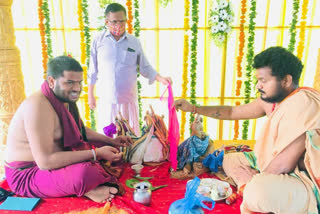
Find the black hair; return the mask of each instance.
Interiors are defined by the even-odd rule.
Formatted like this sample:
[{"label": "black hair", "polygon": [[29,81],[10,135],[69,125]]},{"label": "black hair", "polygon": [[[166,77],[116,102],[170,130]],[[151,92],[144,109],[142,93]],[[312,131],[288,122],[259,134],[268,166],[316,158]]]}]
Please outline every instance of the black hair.
[{"label": "black hair", "polygon": [[282,80],[286,75],[290,75],[292,76],[292,80],[294,84],[299,85],[299,81],[303,67],[301,60],[289,51],[286,49],[282,47],[277,46],[275,47],[271,47],[263,51],[255,56],[254,59],[253,68],[258,69],[256,68],[268,67],[270,68],[272,72],[271,71],[272,76],[276,76],[278,80]]},{"label": "black hair", "polygon": [[48,62],[47,71],[47,76],[50,76],[56,79],[62,76],[63,76],[63,72],[66,71],[83,72],[83,68],[81,66],[78,61],[71,57],[67,56],[59,56],[52,59]]},{"label": "black hair", "polygon": [[118,3],[112,3],[108,5],[105,10],[105,15],[107,15],[111,12],[113,13],[121,11],[123,11],[125,14],[126,17],[126,11],[125,7]]}]

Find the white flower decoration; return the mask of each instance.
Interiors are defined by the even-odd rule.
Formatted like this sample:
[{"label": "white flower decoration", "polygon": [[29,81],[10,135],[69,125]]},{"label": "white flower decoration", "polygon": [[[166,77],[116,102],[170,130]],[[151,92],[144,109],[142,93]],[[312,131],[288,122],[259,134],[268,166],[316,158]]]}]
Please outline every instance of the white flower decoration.
[{"label": "white flower decoration", "polygon": [[226,19],[228,22],[232,22],[233,20],[233,16],[232,15],[228,15]]},{"label": "white flower decoration", "polygon": [[219,22],[218,25],[218,29],[222,31],[225,31],[227,27],[227,24],[224,22]]},{"label": "white flower decoration", "polygon": [[211,28],[211,32],[214,34],[218,32],[219,30],[218,26],[212,26]]},{"label": "white flower decoration", "polygon": [[219,16],[218,15],[214,15],[213,17],[212,15],[211,21],[214,23],[218,23],[219,21]]},{"label": "white flower decoration", "polygon": [[218,35],[217,39],[220,43],[224,42],[225,38],[226,37],[222,34]]},{"label": "white flower decoration", "polygon": [[221,1],[219,5],[220,8],[224,8],[228,6],[228,1]]},{"label": "white flower decoration", "polygon": [[227,35],[231,30],[232,29],[230,25],[232,21],[233,22],[234,18],[234,14],[232,10],[231,11],[231,6],[228,0],[214,0],[217,1],[218,5],[211,9],[209,13],[210,15],[208,18],[208,23],[210,27],[210,32],[215,43],[219,46],[224,42]]},{"label": "white flower decoration", "polygon": [[222,10],[219,12],[219,16],[224,20],[228,17],[228,14],[226,10]]},{"label": "white flower decoration", "polygon": [[219,9],[221,9],[217,6],[215,6],[213,10],[213,11],[218,12],[219,12]]}]

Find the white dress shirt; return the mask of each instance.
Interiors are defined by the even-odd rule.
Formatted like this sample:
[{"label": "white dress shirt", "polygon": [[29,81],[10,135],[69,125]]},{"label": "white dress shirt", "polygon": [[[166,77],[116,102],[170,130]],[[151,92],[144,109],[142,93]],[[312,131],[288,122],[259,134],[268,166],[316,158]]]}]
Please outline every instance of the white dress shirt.
[{"label": "white dress shirt", "polygon": [[135,36],[125,33],[117,42],[107,29],[97,35],[93,41],[91,47],[90,66],[88,72],[88,83],[92,85],[96,84],[96,90],[98,97],[103,100],[104,103],[117,104],[123,104],[131,102],[137,99],[137,67],[139,64],[141,75],[150,80],[148,84],[152,84],[156,77],[157,73],[149,63],[144,55],[140,42]]}]

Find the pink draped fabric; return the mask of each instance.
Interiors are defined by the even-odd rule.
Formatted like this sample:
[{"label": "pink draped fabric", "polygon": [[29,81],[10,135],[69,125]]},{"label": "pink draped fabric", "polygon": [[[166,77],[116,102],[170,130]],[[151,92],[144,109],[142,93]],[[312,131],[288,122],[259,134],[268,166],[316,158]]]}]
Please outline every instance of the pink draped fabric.
[{"label": "pink draped fabric", "polygon": [[[52,170],[42,170],[33,162],[27,162],[17,161],[6,164],[10,167],[5,166],[5,172],[8,183],[11,189],[18,195],[30,197],[50,198],[55,197],[62,197],[74,195],[81,197],[87,192],[101,184],[108,182],[115,183],[117,179],[105,172],[101,165],[96,162],[84,162],[75,164],[58,169]],[[30,166],[31,163],[31,167],[21,170],[12,168],[22,168],[26,166]]]},{"label": "pink draped fabric", "polygon": [[160,99],[161,101],[165,101],[164,95],[167,90],[168,94],[167,100],[169,114],[168,137],[168,141],[170,144],[170,152],[169,159],[171,163],[171,167],[175,170],[177,169],[177,150],[179,143],[180,137],[179,124],[174,103],[174,98],[171,85],[170,83],[167,88],[162,95]]},{"label": "pink draped fabric", "polygon": [[[64,147],[76,148],[74,147],[83,147],[86,142],[84,142],[85,138],[85,134],[84,127],[79,115],[78,109],[75,103],[69,103],[69,110],[65,107],[64,103],[59,100],[54,94],[49,86],[48,82],[46,81],[45,80],[41,87],[42,92],[47,98],[55,110],[59,117],[61,121],[61,124],[63,128],[64,138],[63,137]],[[86,148],[89,149],[90,147]]]}]

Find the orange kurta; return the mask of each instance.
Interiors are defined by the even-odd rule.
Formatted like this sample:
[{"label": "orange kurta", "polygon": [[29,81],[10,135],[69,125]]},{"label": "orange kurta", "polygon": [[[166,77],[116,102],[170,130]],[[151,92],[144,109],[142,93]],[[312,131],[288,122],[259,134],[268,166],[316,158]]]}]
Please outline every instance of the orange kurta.
[{"label": "orange kurta", "polygon": [[[306,152],[304,161],[310,178],[296,167],[295,172],[297,176],[301,179],[308,189],[319,192],[320,168],[316,166],[320,161],[320,93],[313,89],[309,88],[298,88],[277,106],[272,114],[270,115],[263,128],[255,146],[254,152],[257,159],[257,165],[261,172],[263,172],[273,159],[291,143],[301,135],[306,134]],[[309,212],[312,213],[317,211],[317,203],[313,197],[310,197],[309,206]],[[310,190],[309,194],[313,194]]]}]

